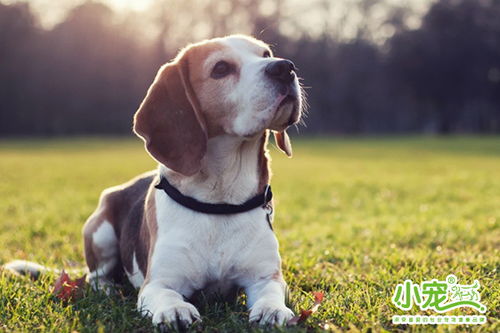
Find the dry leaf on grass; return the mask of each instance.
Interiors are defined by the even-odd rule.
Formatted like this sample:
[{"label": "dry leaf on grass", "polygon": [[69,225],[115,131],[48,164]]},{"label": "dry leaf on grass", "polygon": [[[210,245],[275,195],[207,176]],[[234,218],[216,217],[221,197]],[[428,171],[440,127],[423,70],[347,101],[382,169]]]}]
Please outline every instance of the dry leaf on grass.
[{"label": "dry leaf on grass", "polygon": [[54,287],[51,293],[56,297],[64,301],[75,300],[83,296],[83,289],[85,282],[86,275],[85,275],[78,279],[72,280],[67,273],[63,270],[58,278],[54,284]]},{"label": "dry leaf on grass", "polygon": [[307,320],[311,315],[317,311],[322,301],[324,296],[324,292],[314,292],[312,293],[313,295],[315,300],[313,305],[310,309],[306,310],[301,310],[300,315],[294,317],[287,322],[287,325],[291,326],[296,325]]}]

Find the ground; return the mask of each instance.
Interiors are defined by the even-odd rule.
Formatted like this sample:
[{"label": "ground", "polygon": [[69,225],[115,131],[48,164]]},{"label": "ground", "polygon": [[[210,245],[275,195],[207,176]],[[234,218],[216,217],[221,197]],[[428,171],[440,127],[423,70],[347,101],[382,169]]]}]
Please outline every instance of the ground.
[{"label": "ground", "polygon": [[[435,278],[442,280],[453,272],[463,284],[480,280],[482,301],[488,308],[488,322],[481,326],[439,326],[441,330],[499,331],[500,205],[500,137],[404,138],[396,137],[351,139],[340,138],[295,140],[293,159],[288,159],[272,148],[274,177],[272,183],[276,201],[275,231],[280,242],[284,273],[291,292],[290,303],[295,311],[311,307],[313,290],[325,292],[325,299],[319,310],[304,323],[285,331],[355,330],[394,331],[409,327],[391,325],[391,316],[404,313],[392,304],[391,299],[397,284],[409,279],[418,282]],[[33,260],[53,267],[69,269],[83,267],[81,226],[96,206],[99,194],[103,188],[123,182],[143,171],[154,168],[154,163],[145,153],[138,139],[81,138],[65,140],[0,140],[0,264],[15,258]],[[36,281],[0,274],[0,330],[11,331],[149,332],[155,329],[136,313],[134,296],[121,295],[110,297],[87,290],[84,298],[74,303],[66,304],[56,301],[49,291],[55,276],[49,274]],[[230,332],[259,329],[247,324],[248,314],[241,305],[213,304],[202,307],[203,323],[194,330],[206,332]],[[438,326],[413,326],[413,330],[433,329]],[[475,314],[460,309],[455,314]]]}]

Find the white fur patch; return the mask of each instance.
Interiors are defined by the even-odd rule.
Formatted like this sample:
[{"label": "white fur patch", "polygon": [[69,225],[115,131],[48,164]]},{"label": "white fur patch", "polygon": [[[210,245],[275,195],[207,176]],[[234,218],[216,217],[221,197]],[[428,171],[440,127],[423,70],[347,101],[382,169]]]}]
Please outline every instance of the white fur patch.
[{"label": "white fur patch", "polygon": [[113,269],[117,262],[118,254],[118,240],[114,229],[112,225],[108,221],[104,221],[92,235],[92,241],[95,247],[100,251],[99,256],[99,266],[96,271],[90,273],[89,278],[91,279],[99,277],[101,278],[104,277]]},{"label": "white fur patch", "polygon": [[132,272],[127,271],[127,275],[130,282],[135,288],[140,288],[142,285],[144,281],[144,277],[140,269],[139,269],[135,253],[133,255],[133,263]]},{"label": "white fur patch", "polygon": [[95,246],[102,250],[101,256],[108,257],[107,252],[115,252],[117,251],[108,245],[117,243],[117,238],[113,226],[107,221],[103,221],[96,231],[92,235],[92,239]]}]

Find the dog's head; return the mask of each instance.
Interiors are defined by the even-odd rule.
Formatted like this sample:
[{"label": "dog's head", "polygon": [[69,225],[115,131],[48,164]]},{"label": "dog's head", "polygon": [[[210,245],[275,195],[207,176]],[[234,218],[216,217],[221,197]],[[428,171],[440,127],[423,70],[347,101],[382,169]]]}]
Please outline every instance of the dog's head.
[{"label": "dog's head", "polygon": [[173,61],[162,66],[135,116],[134,123],[134,130],[145,142],[147,151],[159,162],[173,170],[185,175],[192,175],[199,171],[202,159],[206,152],[208,138],[226,134],[247,138],[254,138],[269,129],[274,131],[278,147],[290,157],[291,147],[286,129],[300,120],[302,107],[302,94],[292,61],[274,57],[268,45],[250,37],[237,35],[209,40],[189,46],[180,52]]}]

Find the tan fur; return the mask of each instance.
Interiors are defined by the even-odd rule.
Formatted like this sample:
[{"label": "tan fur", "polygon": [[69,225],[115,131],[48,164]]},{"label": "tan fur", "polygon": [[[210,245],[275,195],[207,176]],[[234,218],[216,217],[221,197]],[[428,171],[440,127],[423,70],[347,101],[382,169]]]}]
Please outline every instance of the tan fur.
[{"label": "tan fur", "polygon": [[210,138],[224,133],[225,124],[231,120],[226,113],[221,112],[228,108],[222,94],[222,90],[224,82],[218,81],[208,80],[211,67],[216,64],[205,60],[215,53],[220,57],[238,64],[237,59],[231,58],[228,48],[215,40],[211,42],[207,42],[193,46],[186,52],[191,66],[190,77],[193,87],[199,99],[204,118],[206,122],[208,137]]},{"label": "tan fur", "polygon": [[[151,186],[146,197],[145,213],[144,215],[143,226],[145,226],[148,232],[148,245],[147,262],[150,262],[153,254],[153,248],[151,245],[156,243],[158,228],[158,222],[156,216],[156,205],[154,197],[154,188]],[[145,281],[148,281],[149,277],[147,273],[147,269],[143,271],[141,267],[142,272],[145,277]],[[159,180],[156,177],[152,184],[154,184]],[[146,258],[142,258],[141,260],[146,260]]]},{"label": "tan fur", "polygon": [[205,122],[197,99],[191,86],[190,78],[189,57],[182,57],[177,60],[162,67],[158,73],[144,100],[135,116],[134,125],[134,130],[145,142],[145,147],[154,159],[179,173],[186,175],[192,175],[199,171],[201,161],[206,151],[207,136]]},{"label": "tan fur", "polygon": [[258,188],[258,192],[262,191],[265,186],[270,183],[270,177],[269,158],[267,148],[266,150],[268,139],[269,133],[267,130],[262,136],[260,143],[259,153],[258,158],[259,182]]},{"label": "tan fur", "polygon": [[274,134],[275,140],[277,147],[283,151],[288,157],[292,157],[292,148],[290,139],[285,129],[282,131],[275,131]]}]

